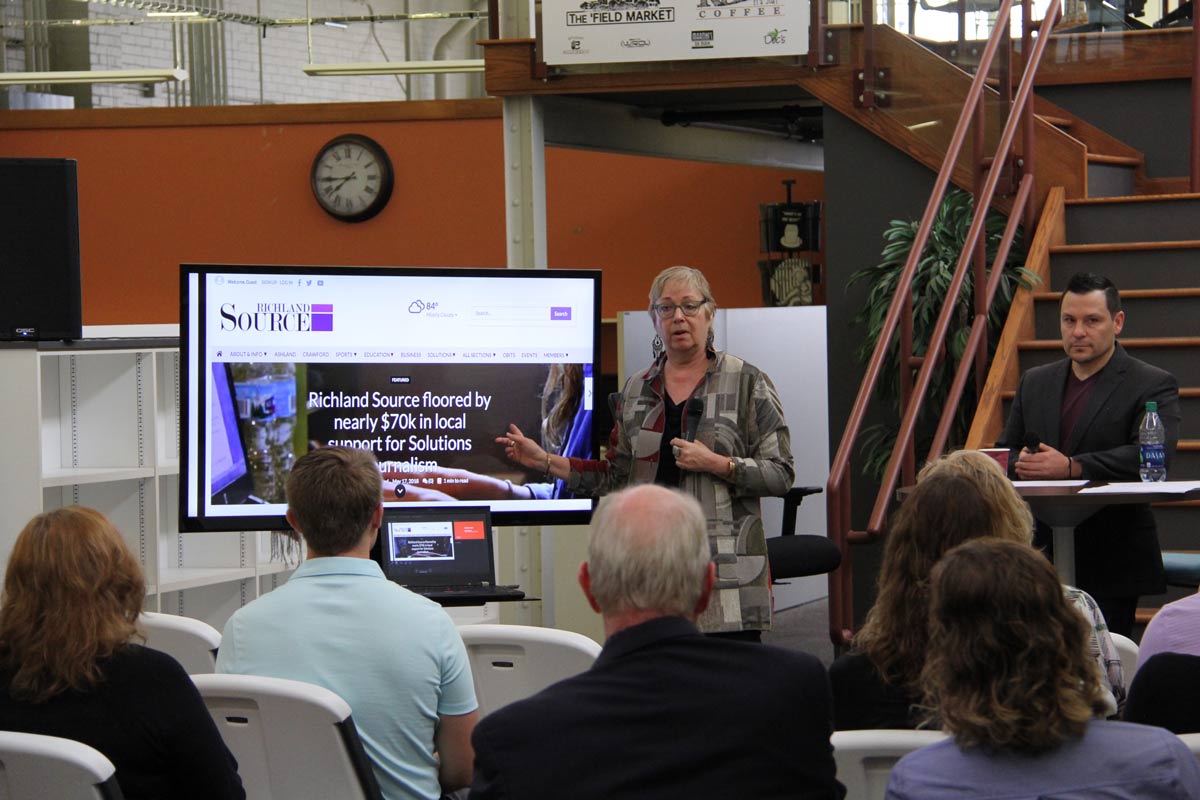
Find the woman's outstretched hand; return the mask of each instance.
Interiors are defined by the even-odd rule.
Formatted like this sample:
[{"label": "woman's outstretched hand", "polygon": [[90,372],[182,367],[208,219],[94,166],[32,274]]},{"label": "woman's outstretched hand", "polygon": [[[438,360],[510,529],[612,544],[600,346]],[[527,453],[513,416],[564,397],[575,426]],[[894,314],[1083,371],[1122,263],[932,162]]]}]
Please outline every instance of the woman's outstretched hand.
[{"label": "woman's outstretched hand", "polygon": [[510,424],[506,435],[496,438],[496,443],[504,446],[506,457],[515,462],[527,468],[545,472],[548,456],[545,450],[533,440],[525,436],[515,424]]}]

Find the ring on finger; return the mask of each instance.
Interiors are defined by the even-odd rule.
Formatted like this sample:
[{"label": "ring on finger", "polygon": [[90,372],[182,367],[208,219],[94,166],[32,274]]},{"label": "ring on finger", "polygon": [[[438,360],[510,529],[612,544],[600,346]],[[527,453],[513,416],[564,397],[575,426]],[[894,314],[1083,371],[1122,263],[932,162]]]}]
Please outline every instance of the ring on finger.
[{"label": "ring on finger", "polygon": [[672,445],[672,454],[677,460],[681,453],[681,448],[677,445]]}]

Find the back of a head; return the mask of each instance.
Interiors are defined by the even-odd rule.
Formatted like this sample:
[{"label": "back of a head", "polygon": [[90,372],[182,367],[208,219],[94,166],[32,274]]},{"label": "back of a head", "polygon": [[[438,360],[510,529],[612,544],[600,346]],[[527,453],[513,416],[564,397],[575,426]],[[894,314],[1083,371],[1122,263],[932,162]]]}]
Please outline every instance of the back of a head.
[{"label": "back of a head", "polygon": [[703,513],[696,499],[677,491],[649,484],[626,489],[607,496],[600,504],[591,522],[588,546],[588,568],[592,593],[605,615],[631,611],[656,611],[666,615],[692,616],[701,596],[711,556]]},{"label": "back of a head", "polygon": [[12,696],[38,702],[70,688],[86,689],[99,680],[98,660],[112,654],[135,634],[135,622],[144,601],[145,581],[139,565],[114,526],[102,514],[90,508],[70,506],[35,516],[23,529],[10,553],[0,608],[0,662],[14,674],[10,689]]},{"label": "back of a head", "polygon": [[342,447],[327,447],[312,450],[297,460],[287,479],[285,489],[289,509],[312,554],[327,556],[337,555],[350,551],[359,543],[381,501],[382,479],[375,456],[368,451]]},{"label": "back of a head", "polygon": [[889,527],[878,583],[878,596],[854,642],[855,648],[866,654],[885,679],[896,684],[914,686],[919,674],[927,643],[928,576],[934,564],[951,548],[970,539],[989,535],[991,527],[988,507],[975,483],[963,475],[948,473],[929,476],[914,487],[895,514]]},{"label": "back of a head", "polygon": [[1088,624],[1065,597],[1055,569],[1042,554],[1020,543],[988,538],[967,542],[946,553],[931,575],[930,637],[929,651],[921,677],[928,702],[960,746],[1025,753],[1044,752],[1082,734],[1101,697],[1098,668],[1088,653]]},{"label": "back of a head", "polygon": [[998,463],[986,454],[975,450],[958,450],[927,464],[918,475],[918,484],[932,477],[952,474],[962,476],[974,484],[987,508],[988,528],[983,534],[1028,544],[1033,543],[1034,523],[1030,508],[1014,487]]}]

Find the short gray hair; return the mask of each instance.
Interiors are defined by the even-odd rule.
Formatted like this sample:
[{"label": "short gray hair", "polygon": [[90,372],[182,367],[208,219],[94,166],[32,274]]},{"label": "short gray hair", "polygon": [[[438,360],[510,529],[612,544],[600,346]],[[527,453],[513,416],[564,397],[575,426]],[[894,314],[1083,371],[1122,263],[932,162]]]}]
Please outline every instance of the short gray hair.
[{"label": "short gray hair", "polygon": [[704,514],[698,502],[688,494],[649,483],[626,489],[605,497],[592,519],[588,544],[588,570],[592,595],[603,612],[610,613],[634,610],[657,611],[670,615],[692,615],[700,599],[711,555]]},{"label": "short gray hair", "polygon": [[700,270],[686,266],[673,266],[665,269],[656,276],[652,283],[649,294],[649,303],[648,312],[653,320],[657,318],[653,308],[660,298],[667,283],[677,281],[687,284],[697,292],[708,305],[707,316],[711,320],[717,307],[717,304],[708,281]]}]

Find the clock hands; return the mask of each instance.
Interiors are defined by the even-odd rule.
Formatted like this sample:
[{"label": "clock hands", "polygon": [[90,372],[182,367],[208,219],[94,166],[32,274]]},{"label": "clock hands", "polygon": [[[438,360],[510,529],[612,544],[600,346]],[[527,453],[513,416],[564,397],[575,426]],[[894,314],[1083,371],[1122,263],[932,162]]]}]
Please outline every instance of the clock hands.
[{"label": "clock hands", "polygon": [[338,181],[337,185],[332,187],[333,188],[329,191],[336,192],[348,181],[355,178],[357,174],[356,172],[352,172],[348,175],[343,177],[331,177],[319,178],[318,180],[322,182],[331,182]]}]

